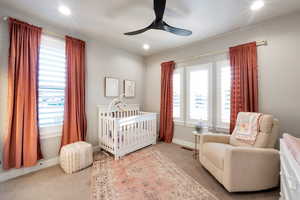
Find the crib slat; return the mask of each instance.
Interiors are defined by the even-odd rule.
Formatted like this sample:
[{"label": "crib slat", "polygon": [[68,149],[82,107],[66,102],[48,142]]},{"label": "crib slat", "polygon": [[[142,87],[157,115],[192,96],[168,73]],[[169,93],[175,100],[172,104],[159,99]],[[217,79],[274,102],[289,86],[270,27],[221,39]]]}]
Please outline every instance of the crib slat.
[{"label": "crib slat", "polygon": [[114,154],[116,158],[120,158],[119,157],[143,147],[155,143],[157,135],[156,130],[156,115],[152,113],[139,112],[139,105],[132,105],[131,103],[125,111],[108,111],[108,106],[99,106],[98,113],[99,121],[98,129],[99,143],[100,147]]}]

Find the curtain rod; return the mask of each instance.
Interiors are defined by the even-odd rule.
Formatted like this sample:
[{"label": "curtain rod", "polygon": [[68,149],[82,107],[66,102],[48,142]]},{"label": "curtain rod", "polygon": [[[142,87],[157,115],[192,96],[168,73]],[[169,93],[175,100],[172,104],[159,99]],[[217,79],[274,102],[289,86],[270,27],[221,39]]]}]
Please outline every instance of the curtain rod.
[{"label": "curtain rod", "polygon": [[[60,34],[52,32],[42,29],[42,32],[47,35],[48,35],[62,39],[65,39],[65,35]],[[4,21],[8,21],[9,17],[6,16],[4,17],[3,18]]]},{"label": "curtain rod", "polygon": [[[175,59],[176,64],[181,63],[187,62],[189,61],[193,61],[201,58],[202,57],[211,56],[221,54],[227,53],[228,51],[228,49],[224,50],[216,51],[205,53],[200,55],[194,56],[188,58],[182,59]],[[268,45],[267,41],[265,40],[261,40],[263,41],[256,41],[257,46],[264,46]],[[234,46],[236,45],[231,45]]]}]

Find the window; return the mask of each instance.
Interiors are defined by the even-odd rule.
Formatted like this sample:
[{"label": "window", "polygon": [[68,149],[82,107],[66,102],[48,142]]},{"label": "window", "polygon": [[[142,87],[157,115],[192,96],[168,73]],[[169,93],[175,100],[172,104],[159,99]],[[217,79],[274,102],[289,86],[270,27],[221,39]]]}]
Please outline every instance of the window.
[{"label": "window", "polygon": [[65,41],[63,40],[45,35],[42,35],[39,58],[38,88],[39,96],[38,104],[39,118],[39,127],[61,126],[63,122],[64,106],[65,92],[66,70],[65,45]]},{"label": "window", "polygon": [[183,82],[183,69],[177,69],[174,71],[173,78],[173,118],[177,121],[183,121]]},{"label": "window", "polygon": [[216,63],[217,71],[217,108],[217,126],[221,128],[227,128],[230,121],[230,107],[231,77],[230,66],[228,61],[227,60],[223,60]]},{"label": "window", "polygon": [[175,71],[173,77],[173,86],[174,90],[173,95],[173,115],[175,123],[180,125],[184,124],[188,126],[192,126],[199,121],[203,122],[206,126],[218,129],[229,129],[230,113],[230,105],[231,75],[229,62],[226,55],[219,56],[208,59],[206,63],[189,65],[188,63],[178,67]]},{"label": "window", "polygon": [[178,73],[174,73],[173,78],[173,117],[176,118],[180,118],[180,109],[181,105],[180,98],[180,73],[176,72]]},{"label": "window", "polygon": [[206,65],[201,65],[190,67],[187,68],[187,74],[186,72],[187,78],[187,121],[191,122],[195,121],[199,121],[208,122],[209,112],[209,96],[210,98],[209,91],[209,78],[210,80],[209,73],[211,65],[209,64],[204,64]]}]

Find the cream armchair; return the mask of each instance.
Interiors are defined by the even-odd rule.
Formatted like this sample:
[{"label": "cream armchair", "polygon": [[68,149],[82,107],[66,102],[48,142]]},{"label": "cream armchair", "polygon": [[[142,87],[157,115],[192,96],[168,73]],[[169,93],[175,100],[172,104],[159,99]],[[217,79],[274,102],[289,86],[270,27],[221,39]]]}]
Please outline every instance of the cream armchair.
[{"label": "cream armchair", "polygon": [[239,192],[264,190],[278,186],[279,180],[280,163],[279,152],[274,147],[279,134],[279,128],[278,121],[270,115],[263,115],[260,119],[259,124],[260,129],[254,145],[246,144],[236,139],[234,134],[232,135],[218,134],[205,134],[201,135],[200,144],[199,155],[200,163],[230,192]]}]

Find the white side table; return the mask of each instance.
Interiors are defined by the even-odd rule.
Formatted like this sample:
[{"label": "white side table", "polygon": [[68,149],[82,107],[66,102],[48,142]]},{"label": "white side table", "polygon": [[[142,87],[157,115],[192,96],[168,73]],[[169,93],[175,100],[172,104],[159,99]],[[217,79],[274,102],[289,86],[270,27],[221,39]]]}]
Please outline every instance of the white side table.
[{"label": "white side table", "polygon": [[199,151],[200,143],[201,135],[204,134],[213,134],[212,132],[208,132],[198,133],[197,131],[193,131],[193,133],[195,140],[194,148],[193,153],[194,151],[193,156],[195,160],[197,160],[199,156]]}]

